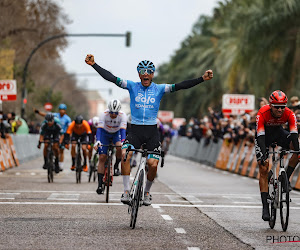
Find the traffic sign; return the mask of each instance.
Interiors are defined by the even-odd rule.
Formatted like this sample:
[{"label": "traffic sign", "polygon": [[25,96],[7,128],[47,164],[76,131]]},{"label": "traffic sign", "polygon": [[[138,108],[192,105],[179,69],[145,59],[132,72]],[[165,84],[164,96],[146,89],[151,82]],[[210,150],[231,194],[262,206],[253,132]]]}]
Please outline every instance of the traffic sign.
[{"label": "traffic sign", "polygon": [[44,104],[44,109],[48,111],[51,111],[53,109],[53,105],[49,102]]}]

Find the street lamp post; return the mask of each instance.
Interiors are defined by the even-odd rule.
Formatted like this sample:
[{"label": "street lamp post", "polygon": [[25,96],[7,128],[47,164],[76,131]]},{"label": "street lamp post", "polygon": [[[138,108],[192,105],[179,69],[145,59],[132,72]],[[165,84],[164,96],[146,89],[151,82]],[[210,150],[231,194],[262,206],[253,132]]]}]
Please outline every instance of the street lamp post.
[{"label": "street lamp post", "polygon": [[64,37],[126,37],[126,46],[129,47],[131,43],[131,32],[127,32],[124,34],[92,34],[64,34],[60,34],[49,37],[38,44],[31,52],[28,58],[27,58],[23,72],[22,83],[22,100],[21,113],[21,117],[24,118],[25,114],[25,109],[27,101],[26,97],[27,95],[26,82],[27,72],[30,61],[32,57],[38,49],[48,42],[57,39]]}]

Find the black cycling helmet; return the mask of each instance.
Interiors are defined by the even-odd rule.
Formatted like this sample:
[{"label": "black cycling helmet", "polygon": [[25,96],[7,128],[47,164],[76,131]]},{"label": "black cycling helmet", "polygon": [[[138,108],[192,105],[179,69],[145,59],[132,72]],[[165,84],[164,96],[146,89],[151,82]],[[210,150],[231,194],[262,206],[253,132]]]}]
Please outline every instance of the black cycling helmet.
[{"label": "black cycling helmet", "polygon": [[54,119],[54,115],[51,113],[47,113],[45,116],[45,120],[49,122],[52,122]]},{"label": "black cycling helmet", "polygon": [[76,115],[75,122],[77,124],[82,124],[83,120],[83,116],[82,115],[78,115],[77,117]]}]

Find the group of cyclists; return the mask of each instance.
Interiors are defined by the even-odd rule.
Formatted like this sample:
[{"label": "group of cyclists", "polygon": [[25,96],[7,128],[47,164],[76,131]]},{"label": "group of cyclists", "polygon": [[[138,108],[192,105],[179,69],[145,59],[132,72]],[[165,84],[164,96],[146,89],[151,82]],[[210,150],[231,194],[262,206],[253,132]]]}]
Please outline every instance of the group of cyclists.
[{"label": "group of cyclists", "polygon": [[[73,122],[66,114],[66,105],[62,104],[59,107],[59,113],[47,114],[37,111],[40,115],[45,115],[45,120],[42,125],[39,146],[41,142],[45,140],[45,148],[48,135],[52,133],[54,142],[53,147],[56,158],[54,171],[59,172],[63,161],[63,148],[68,147],[70,140],[72,145],[71,153],[72,157],[72,171],[75,167],[75,147],[77,140],[81,139],[84,156],[84,171],[87,171],[87,157],[91,158],[91,150],[96,149],[100,155],[98,165],[98,187],[96,191],[99,195],[103,193],[102,186],[104,171],[104,166],[106,159],[107,145],[111,142],[118,147],[116,151],[116,159],[114,169],[114,175],[120,175],[118,166],[121,161],[121,172],[123,180],[124,191],[121,197],[121,203],[129,204],[130,177],[132,152],[128,154],[126,161],[123,161],[128,147],[139,149],[142,145],[150,151],[161,151],[160,135],[157,126],[157,116],[161,99],[165,93],[170,93],[180,90],[194,87],[203,82],[213,78],[213,70],[207,70],[201,77],[174,84],[157,84],[152,81],[155,73],[155,66],[151,61],[145,60],[138,63],[137,70],[140,81],[136,82],[117,77],[96,63],[92,54],[88,54],[84,61],[96,70],[102,78],[115,84],[119,87],[129,91],[131,112],[130,119],[130,127],[126,135],[127,121],[127,115],[121,111],[121,104],[119,100],[111,100],[108,105],[108,109],[90,121],[90,125],[82,116],[77,116]],[[268,147],[275,142],[280,146],[299,151],[297,120],[294,113],[286,106],[288,99],[284,92],[277,90],[269,96],[269,103],[258,110],[256,121],[255,150],[260,172],[259,183],[263,208],[262,213],[262,219],[266,221],[270,220],[268,197],[268,173],[269,169],[268,152]],[[144,192],[144,205],[150,205],[152,198],[149,192],[156,174],[159,161],[159,156],[155,154],[150,154],[147,161],[148,169],[146,184]],[[298,155],[294,153],[289,162],[286,174],[290,178],[299,160]],[[289,123],[289,131],[283,129],[282,125]],[[86,147],[90,144],[94,147]]]}]

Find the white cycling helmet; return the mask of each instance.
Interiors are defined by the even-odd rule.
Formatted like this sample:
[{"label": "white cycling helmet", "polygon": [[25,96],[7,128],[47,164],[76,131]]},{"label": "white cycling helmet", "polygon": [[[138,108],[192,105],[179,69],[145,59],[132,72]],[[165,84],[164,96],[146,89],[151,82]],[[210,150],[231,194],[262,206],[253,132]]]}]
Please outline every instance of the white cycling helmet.
[{"label": "white cycling helmet", "polygon": [[119,112],[121,108],[121,102],[119,100],[115,99],[111,100],[108,104],[108,108],[110,112]]},{"label": "white cycling helmet", "polygon": [[94,126],[94,127],[98,128],[100,121],[99,117],[96,116],[92,118],[92,122]]}]

